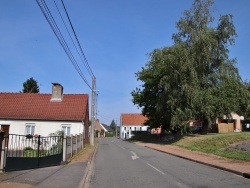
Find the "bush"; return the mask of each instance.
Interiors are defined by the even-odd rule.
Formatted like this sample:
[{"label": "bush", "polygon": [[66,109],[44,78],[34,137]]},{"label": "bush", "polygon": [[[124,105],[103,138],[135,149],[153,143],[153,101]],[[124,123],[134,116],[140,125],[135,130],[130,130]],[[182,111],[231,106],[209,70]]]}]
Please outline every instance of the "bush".
[{"label": "bush", "polygon": [[114,134],[112,133],[107,133],[106,132],[105,137],[114,137]]}]

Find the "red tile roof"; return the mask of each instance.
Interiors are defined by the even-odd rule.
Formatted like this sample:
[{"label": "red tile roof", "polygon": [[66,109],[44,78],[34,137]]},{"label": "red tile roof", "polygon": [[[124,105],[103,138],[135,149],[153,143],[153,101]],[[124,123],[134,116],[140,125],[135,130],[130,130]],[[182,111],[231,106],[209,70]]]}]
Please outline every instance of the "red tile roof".
[{"label": "red tile roof", "polygon": [[88,94],[64,94],[62,102],[54,102],[56,101],[51,102],[51,94],[27,93],[0,93],[0,119],[21,119],[44,120],[49,120],[78,121],[82,121],[85,117],[85,115],[88,109]]},{"label": "red tile roof", "polygon": [[137,113],[130,113],[128,114],[121,114],[121,124],[124,126],[132,125],[136,126],[136,125],[140,126],[143,125],[143,124],[147,118],[141,114]]}]

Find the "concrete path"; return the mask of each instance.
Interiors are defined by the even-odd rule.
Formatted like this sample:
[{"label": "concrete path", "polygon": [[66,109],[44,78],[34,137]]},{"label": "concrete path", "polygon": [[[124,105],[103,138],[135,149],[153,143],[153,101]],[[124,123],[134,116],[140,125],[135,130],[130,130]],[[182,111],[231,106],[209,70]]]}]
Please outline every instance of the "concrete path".
[{"label": "concrete path", "polygon": [[86,148],[75,157],[74,157],[70,163],[66,165],[56,166],[44,168],[28,170],[16,171],[0,174],[0,188],[34,188],[32,187],[41,188],[82,188],[86,177],[85,171],[86,172],[88,167],[89,161],[93,152],[94,148]]}]

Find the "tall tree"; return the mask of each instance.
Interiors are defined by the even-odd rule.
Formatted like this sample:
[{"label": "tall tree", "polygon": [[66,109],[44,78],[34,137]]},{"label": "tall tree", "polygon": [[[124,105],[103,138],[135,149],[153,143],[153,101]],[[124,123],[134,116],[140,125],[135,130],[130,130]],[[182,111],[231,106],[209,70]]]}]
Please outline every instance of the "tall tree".
[{"label": "tall tree", "polygon": [[37,81],[32,78],[34,77],[32,77],[28,79],[23,83],[23,88],[22,92],[25,93],[39,93],[39,87]]},{"label": "tall tree", "polygon": [[113,119],[110,125],[110,127],[114,132],[116,129],[116,125],[114,120]]},{"label": "tall tree", "polygon": [[142,70],[136,73],[137,78],[143,82],[142,86],[132,91],[133,103],[142,108],[142,113],[148,117],[147,124],[151,127],[163,126],[163,128],[170,130],[174,132],[180,130],[187,120],[192,119],[198,119],[202,121],[203,125],[203,131],[206,132],[210,124],[218,117],[233,111],[237,112],[241,112],[241,106],[247,99],[247,92],[238,73],[238,69],[235,67],[236,59],[229,59],[229,51],[228,46],[234,44],[235,37],[237,36],[232,19],[233,16],[229,14],[220,16],[217,27],[211,27],[214,19],[210,12],[211,7],[213,4],[213,0],[194,0],[194,2],[189,10],[184,11],[184,17],[180,18],[176,25],[178,32],[173,35],[174,45],[170,47],[166,47],[154,50],[150,55],[150,60]]}]

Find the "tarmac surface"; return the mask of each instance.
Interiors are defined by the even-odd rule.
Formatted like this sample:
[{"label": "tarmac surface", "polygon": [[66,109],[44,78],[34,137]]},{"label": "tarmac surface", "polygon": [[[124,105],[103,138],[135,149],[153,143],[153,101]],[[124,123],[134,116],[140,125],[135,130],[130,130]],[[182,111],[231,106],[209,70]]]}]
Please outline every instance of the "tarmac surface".
[{"label": "tarmac surface", "polygon": [[206,165],[236,174],[250,179],[250,162],[243,161],[241,160],[237,160],[220,157],[212,154],[208,154],[200,152],[192,151],[182,148],[176,146],[159,144],[135,142],[135,144],[136,144],[149,148],[162,152],[176,156],[182,158]]},{"label": "tarmac surface", "polygon": [[[91,167],[92,161],[94,157],[95,151],[97,147],[91,147],[93,148],[84,151],[74,158],[71,162],[66,165],[57,166],[45,168],[29,170],[17,171],[0,174],[0,188],[4,187],[5,188],[31,188],[35,187],[40,188],[46,187],[55,188],[69,188],[67,187],[76,188],[81,188],[86,187],[87,182],[87,175]],[[250,162],[228,159],[209,154],[187,150],[176,146],[166,145],[161,144],[147,143],[135,142],[135,144],[169,154],[189,160],[204,164],[209,166],[233,173],[250,179]]]}]

